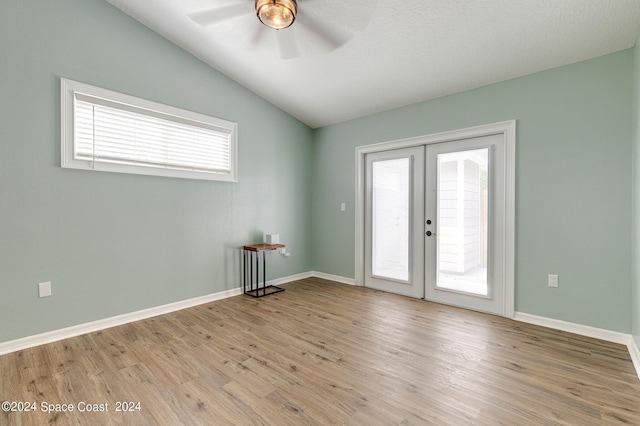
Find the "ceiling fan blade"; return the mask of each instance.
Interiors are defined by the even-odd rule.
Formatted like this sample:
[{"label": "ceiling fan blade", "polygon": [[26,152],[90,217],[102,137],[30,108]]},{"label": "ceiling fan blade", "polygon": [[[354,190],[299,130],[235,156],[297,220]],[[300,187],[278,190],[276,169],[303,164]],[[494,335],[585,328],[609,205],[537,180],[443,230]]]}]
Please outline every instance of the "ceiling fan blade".
[{"label": "ceiling fan blade", "polygon": [[249,2],[243,1],[244,2],[201,11],[188,14],[189,17],[195,22],[203,26],[215,24],[241,16],[249,13],[253,10]]},{"label": "ceiling fan blade", "polygon": [[269,31],[266,26],[262,25],[258,25],[260,26],[255,26],[251,40],[251,44],[256,48],[268,37],[269,33]]},{"label": "ceiling fan blade", "polygon": [[316,20],[309,15],[300,14],[296,19],[303,27],[325,43],[329,50],[335,50],[347,42],[350,38],[348,35],[341,34],[336,31],[331,31],[322,27]]},{"label": "ceiling fan blade", "polygon": [[270,52],[274,45],[276,45],[281,59],[291,59],[300,56],[299,48],[296,39],[296,35],[291,28],[275,31],[263,25],[257,25],[254,30],[251,39],[251,44],[254,49],[266,48]]},{"label": "ceiling fan blade", "polygon": [[276,32],[276,38],[278,45],[281,59],[292,59],[300,56],[300,53],[295,33],[293,33],[293,29],[287,29],[285,34],[285,30],[280,30]]}]

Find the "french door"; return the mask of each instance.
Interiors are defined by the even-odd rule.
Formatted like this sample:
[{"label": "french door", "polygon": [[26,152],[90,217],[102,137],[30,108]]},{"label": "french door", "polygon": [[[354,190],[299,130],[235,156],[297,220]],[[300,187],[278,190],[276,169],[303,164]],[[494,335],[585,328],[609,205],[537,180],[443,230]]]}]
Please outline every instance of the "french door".
[{"label": "french door", "polygon": [[424,211],[424,146],[368,154],[366,158],[366,178],[365,221],[366,225],[365,266],[367,273],[365,286],[418,298],[424,298],[424,268],[422,259],[424,255],[423,221]]},{"label": "french door", "polygon": [[504,252],[503,241],[505,193],[504,135],[500,134],[365,154],[365,268],[364,285],[372,288],[500,315],[504,315]]}]

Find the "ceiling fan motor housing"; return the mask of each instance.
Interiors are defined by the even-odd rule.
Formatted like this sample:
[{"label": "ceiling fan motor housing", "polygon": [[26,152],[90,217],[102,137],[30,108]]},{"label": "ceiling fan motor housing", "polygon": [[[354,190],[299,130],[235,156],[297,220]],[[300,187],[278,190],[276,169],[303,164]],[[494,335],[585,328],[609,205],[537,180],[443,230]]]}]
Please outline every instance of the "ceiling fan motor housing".
[{"label": "ceiling fan motor housing", "polygon": [[256,0],[255,3],[256,14],[262,23],[267,26],[277,30],[289,27],[295,20],[297,12],[297,0]]}]

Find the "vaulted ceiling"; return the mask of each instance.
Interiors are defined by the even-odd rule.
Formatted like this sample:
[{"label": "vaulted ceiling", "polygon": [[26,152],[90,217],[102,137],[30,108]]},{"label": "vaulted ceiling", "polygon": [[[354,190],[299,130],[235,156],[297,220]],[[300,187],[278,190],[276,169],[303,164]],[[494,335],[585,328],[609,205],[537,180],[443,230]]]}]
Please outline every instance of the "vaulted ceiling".
[{"label": "vaulted ceiling", "polygon": [[455,93],[599,56],[632,47],[640,28],[640,0],[298,0],[298,17],[290,28],[277,31],[266,27],[256,18],[253,0],[106,0],[169,40],[310,126],[316,128],[390,109]]}]

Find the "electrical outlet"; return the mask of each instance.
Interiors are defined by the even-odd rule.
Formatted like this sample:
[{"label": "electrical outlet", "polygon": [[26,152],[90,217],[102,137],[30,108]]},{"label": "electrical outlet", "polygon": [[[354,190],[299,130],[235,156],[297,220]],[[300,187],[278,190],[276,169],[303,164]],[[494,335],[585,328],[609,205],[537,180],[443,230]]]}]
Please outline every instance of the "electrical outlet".
[{"label": "electrical outlet", "polygon": [[558,283],[558,275],[553,274],[549,274],[548,277],[548,285],[549,287],[558,288],[559,284]]},{"label": "electrical outlet", "polygon": [[346,203],[341,203],[340,207],[340,211],[345,212],[346,210]]},{"label": "electrical outlet", "polygon": [[38,293],[40,298],[47,297],[52,295],[51,284],[51,282],[43,282],[38,284]]},{"label": "electrical outlet", "polygon": [[281,248],[279,252],[282,256],[287,257],[291,256],[290,255],[289,251],[288,253],[286,249],[287,248]]}]

